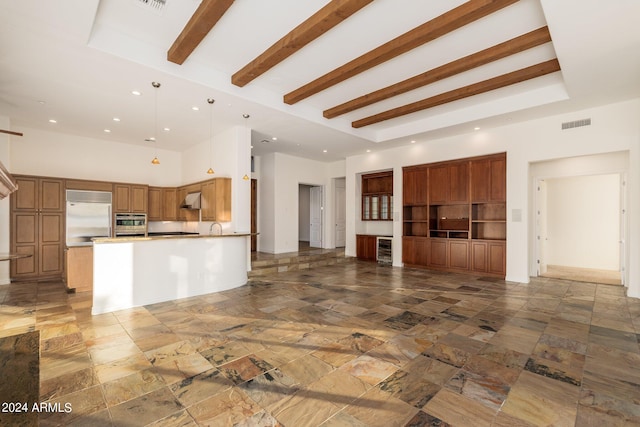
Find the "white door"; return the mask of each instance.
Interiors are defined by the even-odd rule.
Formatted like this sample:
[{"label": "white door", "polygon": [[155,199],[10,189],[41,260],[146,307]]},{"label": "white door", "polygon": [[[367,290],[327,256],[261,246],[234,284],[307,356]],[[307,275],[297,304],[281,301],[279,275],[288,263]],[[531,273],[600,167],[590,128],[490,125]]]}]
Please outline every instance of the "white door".
[{"label": "white door", "polygon": [[537,226],[537,246],[538,250],[537,257],[537,275],[540,276],[544,275],[547,271],[547,265],[546,258],[548,238],[547,225],[547,188],[545,180],[539,180],[537,184],[536,216]]},{"label": "white door", "polygon": [[308,246],[322,248],[322,212],[323,208],[322,203],[322,187],[310,187],[310,242]]},{"label": "white door", "polygon": [[344,185],[345,184],[344,179],[341,179],[336,182],[335,211],[335,217],[336,221],[335,228],[335,247],[345,247],[346,243],[346,193]]}]

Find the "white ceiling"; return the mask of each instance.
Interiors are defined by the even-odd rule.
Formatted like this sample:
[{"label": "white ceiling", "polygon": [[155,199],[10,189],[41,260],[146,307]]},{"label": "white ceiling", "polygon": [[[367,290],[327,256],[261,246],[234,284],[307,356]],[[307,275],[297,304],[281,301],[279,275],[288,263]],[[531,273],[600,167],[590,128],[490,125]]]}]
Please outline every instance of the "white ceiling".
[{"label": "white ceiling", "polygon": [[[523,0],[293,105],[282,103],[284,95],[372,49],[462,4],[463,0],[376,0],[243,88],[230,84],[232,75],[330,1],[326,0],[236,0],[182,66],[166,61],[167,51],[200,3],[196,0],[168,0],[160,13],[136,0],[0,0],[0,115],[9,117],[13,129],[42,128],[109,141],[142,144],[154,133],[154,104],[158,98],[158,127],[171,129],[158,135],[157,145],[177,152],[209,139],[211,114],[215,134],[237,124],[253,128],[254,155],[275,151],[326,161],[428,139],[473,131],[476,126],[485,128],[640,96],[640,0]],[[546,25],[554,41],[330,120],[323,118],[323,110]],[[359,129],[351,128],[351,121],[557,57],[562,71]],[[159,81],[163,86],[154,92],[150,82]],[[212,111],[205,99],[216,99]],[[141,90],[143,96],[130,95],[133,89]]]}]

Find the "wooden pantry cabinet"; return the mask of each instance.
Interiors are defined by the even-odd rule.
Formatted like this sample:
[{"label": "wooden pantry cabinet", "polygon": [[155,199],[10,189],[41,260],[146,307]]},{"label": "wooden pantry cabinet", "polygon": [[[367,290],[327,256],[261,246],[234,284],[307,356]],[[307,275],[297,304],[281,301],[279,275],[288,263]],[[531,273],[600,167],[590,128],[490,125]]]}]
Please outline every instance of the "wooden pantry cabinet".
[{"label": "wooden pantry cabinet", "polygon": [[10,251],[14,253],[31,256],[11,261],[10,270],[10,276],[12,280],[24,280],[38,278],[61,278],[64,270],[64,229],[65,213],[64,180],[52,178],[28,176],[14,176],[18,185],[18,190],[11,194],[10,201],[11,222],[10,235]]},{"label": "wooden pantry cabinet", "polygon": [[506,273],[506,153],[407,167],[403,168],[403,261],[406,266],[428,268],[449,271],[467,272],[504,277]]}]

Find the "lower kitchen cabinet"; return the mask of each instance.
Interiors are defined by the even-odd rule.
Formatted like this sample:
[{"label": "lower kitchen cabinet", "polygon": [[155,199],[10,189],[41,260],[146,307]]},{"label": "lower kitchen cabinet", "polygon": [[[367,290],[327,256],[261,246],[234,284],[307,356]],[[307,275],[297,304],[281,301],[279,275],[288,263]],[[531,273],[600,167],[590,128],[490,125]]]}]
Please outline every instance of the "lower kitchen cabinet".
[{"label": "lower kitchen cabinet", "polygon": [[11,278],[15,280],[28,279],[39,277],[61,277],[64,269],[63,261],[64,237],[64,213],[34,212],[13,212],[11,220],[12,237],[11,242],[11,252],[23,255],[32,255],[27,258],[18,259],[11,262]]},{"label": "lower kitchen cabinet", "polygon": [[376,261],[376,255],[377,235],[356,235],[356,257],[361,260],[370,261]]},{"label": "lower kitchen cabinet", "polygon": [[89,291],[93,290],[93,246],[85,246],[81,247],[71,247],[66,250],[66,278],[67,288],[74,289],[78,292]]}]

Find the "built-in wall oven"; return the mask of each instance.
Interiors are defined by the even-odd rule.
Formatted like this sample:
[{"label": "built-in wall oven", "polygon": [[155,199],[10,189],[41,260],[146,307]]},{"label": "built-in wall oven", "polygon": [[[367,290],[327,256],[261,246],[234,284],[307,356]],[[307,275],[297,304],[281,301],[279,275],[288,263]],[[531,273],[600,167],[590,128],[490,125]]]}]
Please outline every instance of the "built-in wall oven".
[{"label": "built-in wall oven", "polygon": [[143,236],[147,236],[147,215],[140,213],[115,213],[115,224],[114,229],[115,237],[122,237]]}]

